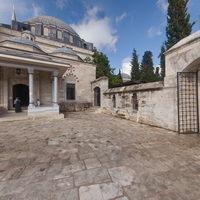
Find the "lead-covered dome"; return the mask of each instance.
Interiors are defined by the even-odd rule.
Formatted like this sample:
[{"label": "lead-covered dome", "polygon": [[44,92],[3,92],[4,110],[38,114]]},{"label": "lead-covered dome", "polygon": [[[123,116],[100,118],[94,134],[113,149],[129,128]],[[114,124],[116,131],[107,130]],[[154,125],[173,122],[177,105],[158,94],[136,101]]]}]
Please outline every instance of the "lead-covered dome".
[{"label": "lead-covered dome", "polygon": [[67,24],[61,20],[51,16],[36,16],[38,17],[34,17],[27,20],[24,22],[29,24],[42,23],[44,25],[51,26],[55,26],[59,28],[68,30],[71,33],[78,36],[78,35],[74,30],[74,29]]}]

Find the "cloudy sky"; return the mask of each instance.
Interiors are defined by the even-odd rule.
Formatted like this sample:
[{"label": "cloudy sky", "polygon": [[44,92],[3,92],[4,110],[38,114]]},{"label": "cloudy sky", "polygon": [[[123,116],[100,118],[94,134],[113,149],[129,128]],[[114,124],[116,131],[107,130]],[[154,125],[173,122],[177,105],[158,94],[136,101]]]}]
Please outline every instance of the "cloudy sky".
[{"label": "cloudy sky", "polygon": [[[93,42],[97,48],[107,54],[110,60],[112,67],[118,69],[123,67],[123,71],[127,73],[130,69],[129,64],[130,58],[133,48],[136,48],[141,59],[145,50],[152,50],[154,57],[154,64],[158,66],[159,62],[158,55],[159,55],[160,47],[165,39],[166,14],[167,6],[167,0],[0,0],[0,23],[10,23],[13,4],[15,5],[17,19],[22,21],[33,16],[44,15],[54,16],[61,19],[72,26],[82,38],[89,42]],[[200,0],[190,0],[189,5],[189,10],[192,20],[197,22],[196,23],[193,31],[200,29]]]}]

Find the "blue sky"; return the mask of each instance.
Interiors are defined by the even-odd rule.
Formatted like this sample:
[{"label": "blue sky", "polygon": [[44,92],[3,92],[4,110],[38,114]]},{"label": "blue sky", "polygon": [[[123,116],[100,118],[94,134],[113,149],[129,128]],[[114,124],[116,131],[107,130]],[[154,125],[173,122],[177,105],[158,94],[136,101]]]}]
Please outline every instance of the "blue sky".
[{"label": "blue sky", "polygon": [[[123,67],[123,72],[128,72],[130,58],[133,48],[137,50],[141,61],[144,51],[151,50],[154,56],[154,64],[158,66],[159,62],[158,56],[161,46],[165,39],[166,14],[167,4],[167,0],[5,0],[0,0],[0,22],[10,23],[12,4],[16,5],[15,6],[18,20],[24,20],[30,17],[40,15],[50,15],[61,19],[72,26],[77,31],[81,37],[90,42],[94,42],[96,46],[108,56],[112,67],[119,69]],[[190,11],[192,21],[197,21],[193,29],[194,32],[200,29],[200,0],[190,0],[189,5],[189,13]]]}]

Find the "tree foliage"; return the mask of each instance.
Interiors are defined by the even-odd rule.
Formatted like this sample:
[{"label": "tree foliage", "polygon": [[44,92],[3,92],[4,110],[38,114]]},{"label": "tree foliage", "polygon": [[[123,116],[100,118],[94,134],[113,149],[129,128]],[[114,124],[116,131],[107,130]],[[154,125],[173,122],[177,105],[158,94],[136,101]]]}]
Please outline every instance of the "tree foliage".
[{"label": "tree foliage", "polygon": [[96,66],[96,78],[98,78],[104,76],[110,77],[110,76],[112,73],[112,68],[110,67],[110,63],[107,56],[101,52],[95,51],[93,55],[93,62]]},{"label": "tree foliage", "polygon": [[138,59],[138,57],[136,49],[133,49],[131,63],[131,80],[134,81],[139,81],[140,79],[140,67]]},{"label": "tree foliage", "polygon": [[182,39],[191,34],[192,28],[194,24],[190,22],[190,14],[188,14],[187,5],[189,0],[168,0],[169,5],[168,7],[167,20],[166,35],[167,39],[166,44],[167,49],[171,48],[174,45]]},{"label": "tree foliage", "polygon": [[161,75],[161,79],[163,80],[165,76],[165,55],[164,54],[166,50],[165,47],[164,43],[161,48],[161,51],[159,56],[160,60]]},{"label": "tree foliage", "polygon": [[153,62],[153,58],[152,60],[153,55],[151,51],[146,51],[143,56],[143,57],[141,65],[141,70],[140,74],[141,72],[140,80],[143,82],[151,82],[156,81],[156,77],[154,71]]},{"label": "tree foliage", "polygon": [[107,56],[101,52],[95,51],[95,52],[93,56],[93,62],[96,66],[96,78],[102,77],[103,76],[107,76],[109,80],[109,86],[111,87],[115,87],[113,86],[118,85],[122,84],[122,81],[121,72],[120,70],[118,75],[115,75],[114,72],[114,68],[111,68],[109,60]]}]

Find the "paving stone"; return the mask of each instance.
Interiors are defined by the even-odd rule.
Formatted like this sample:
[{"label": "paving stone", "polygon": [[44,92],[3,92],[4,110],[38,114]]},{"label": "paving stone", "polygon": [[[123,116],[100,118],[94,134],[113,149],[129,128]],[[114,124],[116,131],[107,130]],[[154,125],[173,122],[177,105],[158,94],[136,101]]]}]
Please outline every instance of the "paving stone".
[{"label": "paving stone", "polygon": [[108,170],[110,175],[113,182],[117,182],[121,184],[123,186],[127,186],[132,184],[134,180],[134,177],[136,177],[136,174],[134,170],[130,168],[123,166],[122,167],[118,167],[112,168]]},{"label": "paving stone", "polygon": [[114,199],[116,200],[128,200],[128,198],[126,197],[121,197],[119,198]]},{"label": "paving stone", "polygon": [[62,191],[63,192],[56,192],[53,200],[79,200],[78,193],[78,192],[77,188],[74,188],[74,189]]},{"label": "paving stone", "polygon": [[118,183],[104,183],[106,184],[101,184],[99,185],[101,190],[102,195],[104,200],[114,199],[115,198],[123,195],[123,191],[121,185]]},{"label": "paving stone", "polygon": [[83,186],[79,188],[79,192],[80,200],[104,200],[100,189],[99,185],[93,185],[89,186]]},{"label": "paving stone", "polygon": [[74,174],[75,187],[76,186],[88,185],[92,184],[104,182],[110,181],[110,178],[106,169],[102,168],[97,168],[95,169],[91,169],[78,172]]},{"label": "paving stone", "polygon": [[104,184],[99,184],[87,186],[84,186],[80,187],[79,192],[80,200],[106,200],[113,199],[117,197],[119,197],[123,195],[123,191],[121,186],[117,183],[106,183]]},{"label": "paving stone", "polygon": [[68,177],[72,175],[74,173],[85,169],[84,163],[81,161],[78,162],[70,165],[68,165],[64,166],[60,174],[58,174],[54,177],[55,179],[58,178]]},{"label": "paving stone", "polygon": [[[139,124],[131,121],[123,120],[111,116],[93,112],[94,111],[86,111],[84,112],[69,113],[66,119],[58,120],[52,120],[44,119],[7,122],[0,122],[0,143],[4,146],[0,152],[0,200],[80,200],[78,195],[79,187],[88,187],[92,185],[99,185],[88,189],[101,193],[101,197],[116,199],[123,200],[199,200],[200,194],[200,167],[199,169],[200,153],[199,138],[194,135],[179,135],[176,133],[162,129]],[[119,184],[123,189],[123,195],[117,196],[117,190],[114,184]],[[107,186],[104,194],[101,189],[102,185],[111,183],[111,186]],[[94,160],[100,161],[101,167],[97,168],[85,169],[98,166]],[[92,199],[99,198],[96,194]]]},{"label": "paving stone", "polygon": [[87,170],[88,169],[96,168],[101,167],[101,164],[97,158],[91,158],[84,160]]},{"label": "paving stone", "polygon": [[67,178],[56,179],[52,180],[53,186],[56,191],[61,191],[59,190],[63,191],[62,190],[64,191],[68,189],[72,189],[73,187],[73,177],[65,177]]}]

